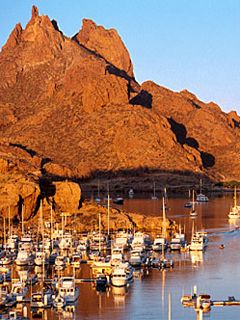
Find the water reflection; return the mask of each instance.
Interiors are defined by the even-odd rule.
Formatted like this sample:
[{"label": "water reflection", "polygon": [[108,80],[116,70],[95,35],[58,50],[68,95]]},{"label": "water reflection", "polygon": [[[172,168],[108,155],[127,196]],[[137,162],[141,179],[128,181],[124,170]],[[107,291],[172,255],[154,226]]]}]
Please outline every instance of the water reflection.
[{"label": "water reflection", "polygon": [[113,286],[111,290],[112,292],[114,303],[114,305],[118,308],[123,308],[125,304],[126,298],[126,296],[128,292],[128,288],[126,287],[115,287]]},{"label": "water reflection", "polygon": [[25,282],[27,281],[29,272],[28,268],[27,268],[23,266],[16,266],[16,269],[17,275],[21,282]]},{"label": "water reflection", "polygon": [[191,263],[192,261],[193,266],[195,266],[195,267],[200,265],[203,264],[203,260],[204,262],[203,257],[204,255],[202,251],[190,251]]},{"label": "water reflection", "polygon": [[75,306],[68,306],[63,310],[59,310],[57,314],[58,315],[58,319],[60,320],[61,319],[76,319],[76,317]]},{"label": "water reflection", "polygon": [[165,298],[165,286],[166,272],[167,271],[163,270],[161,271],[162,275],[162,293],[161,291],[162,295],[162,305],[164,308]]},{"label": "water reflection", "polygon": [[228,222],[229,220],[229,223],[230,231],[238,229],[240,225],[240,218],[229,218]]}]

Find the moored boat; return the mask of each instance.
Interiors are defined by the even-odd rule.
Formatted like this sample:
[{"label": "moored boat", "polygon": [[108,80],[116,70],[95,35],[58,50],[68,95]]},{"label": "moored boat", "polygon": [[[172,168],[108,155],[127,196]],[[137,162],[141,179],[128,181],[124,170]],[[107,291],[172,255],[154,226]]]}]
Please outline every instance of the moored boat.
[{"label": "moored boat", "polygon": [[120,287],[126,286],[128,284],[132,281],[133,281],[133,269],[127,263],[123,263],[121,264],[120,264],[113,269],[111,276],[111,283],[113,286]]},{"label": "moored boat", "polygon": [[208,244],[208,240],[207,233],[205,232],[194,232],[192,236],[190,246],[189,245],[190,250],[195,251],[202,251],[206,248]]},{"label": "moored boat", "polygon": [[75,285],[75,278],[73,277],[68,276],[60,278],[57,288],[58,290],[58,296],[62,297],[66,303],[66,304],[70,304],[75,302],[78,298],[79,294],[79,290]]}]

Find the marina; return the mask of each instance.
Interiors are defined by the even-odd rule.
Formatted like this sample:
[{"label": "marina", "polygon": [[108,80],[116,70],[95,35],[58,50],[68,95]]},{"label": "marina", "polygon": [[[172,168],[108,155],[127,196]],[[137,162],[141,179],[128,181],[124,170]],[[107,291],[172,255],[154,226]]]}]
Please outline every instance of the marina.
[{"label": "marina", "polygon": [[[213,198],[209,202],[198,205],[198,215],[194,220],[189,217],[189,209],[184,207],[185,199],[177,198],[168,200],[169,210],[165,214],[162,208],[162,200],[157,200],[134,198],[124,200],[125,210],[140,212],[150,215],[166,215],[181,225],[179,233],[171,236],[149,235],[143,232],[127,233],[122,231],[111,235],[111,244],[109,248],[107,237],[103,234],[96,233],[92,235],[74,238],[67,230],[58,229],[59,238],[55,229],[53,233],[55,243],[51,245],[57,253],[54,263],[44,263],[46,255],[41,255],[39,249],[35,255],[42,259],[33,262],[18,266],[15,262],[7,266],[3,266],[1,270],[3,277],[8,273],[8,281],[2,281],[1,288],[1,305],[2,311],[5,316],[17,310],[18,314],[32,319],[37,316],[42,318],[47,317],[65,319],[80,319],[88,313],[88,319],[110,319],[112,314],[118,319],[124,318],[130,309],[134,319],[143,319],[150,311],[152,319],[158,319],[158,315],[162,314],[163,319],[168,319],[168,293],[171,293],[171,319],[194,319],[199,315],[196,306],[196,300],[187,294],[197,284],[202,298],[212,295],[208,304],[204,299],[204,312],[210,319],[225,319],[228,314],[232,315],[238,312],[236,306],[240,304],[238,299],[240,295],[234,283],[240,277],[235,270],[239,259],[235,253],[238,249],[238,240],[240,236],[237,219],[232,220],[228,218],[228,212],[233,199],[229,197]],[[23,241],[19,241],[20,250],[27,251],[34,245],[35,240],[24,234]],[[182,296],[186,298],[188,308],[184,308],[181,303]],[[233,308],[222,309],[225,305]],[[88,308],[87,300],[92,303]],[[75,250],[69,255],[73,246]],[[204,244],[205,236],[208,241]],[[99,256],[99,247],[102,252]]]}]

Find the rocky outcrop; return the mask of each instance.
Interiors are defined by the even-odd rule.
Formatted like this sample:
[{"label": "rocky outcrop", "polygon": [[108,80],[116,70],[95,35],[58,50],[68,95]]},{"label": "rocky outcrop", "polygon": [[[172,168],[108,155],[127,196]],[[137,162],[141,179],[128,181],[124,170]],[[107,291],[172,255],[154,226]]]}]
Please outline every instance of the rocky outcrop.
[{"label": "rocky outcrop", "polygon": [[240,126],[240,117],[238,115],[236,111],[232,111],[228,113],[227,116],[229,123],[232,128],[239,128]]},{"label": "rocky outcrop", "polygon": [[71,182],[66,181],[64,182],[53,182],[53,186],[55,187],[55,192],[54,199],[55,207],[58,212],[65,212],[72,213],[77,212],[80,207],[81,191],[81,190],[78,184]]},{"label": "rocky outcrop", "polygon": [[38,197],[40,193],[39,187],[32,181],[21,176],[9,177],[11,176],[5,176],[5,178],[9,178],[5,182],[2,177],[0,184],[0,211],[3,216],[8,217],[9,213],[11,217],[16,217],[19,219],[21,218],[22,210],[24,211],[23,215],[25,220],[34,212]]},{"label": "rocky outcrop", "polygon": [[[109,218],[109,225],[110,231],[115,231],[121,229],[132,229],[151,232],[159,233],[163,231],[163,220],[158,217],[150,217],[140,214],[132,213],[128,213],[119,209],[111,208]],[[108,214],[106,208],[96,204],[89,202],[83,204],[82,208],[79,211],[75,216],[74,221],[70,218],[69,220],[68,227],[70,228],[74,225],[77,230],[82,231],[91,231],[98,228],[99,224],[99,218],[101,218],[101,227],[103,231],[107,231],[108,221]],[[176,223],[167,219],[166,218],[165,225],[166,230],[172,231],[177,229]]]},{"label": "rocky outcrop", "polygon": [[19,44],[21,40],[22,31],[22,27],[20,23],[18,23],[13,30],[8,39],[5,45],[3,46],[2,50],[10,50],[8,49],[13,48]]},{"label": "rocky outcrop", "polygon": [[124,44],[118,34],[116,30],[112,29],[108,30],[101,26],[97,26],[92,20],[87,19],[83,19],[83,23],[82,28],[73,38],[76,42],[92,51],[94,53],[101,56],[114,66],[121,70],[125,71],[130,77],[134,77],[133,70],[133,66],[128,52]]}]

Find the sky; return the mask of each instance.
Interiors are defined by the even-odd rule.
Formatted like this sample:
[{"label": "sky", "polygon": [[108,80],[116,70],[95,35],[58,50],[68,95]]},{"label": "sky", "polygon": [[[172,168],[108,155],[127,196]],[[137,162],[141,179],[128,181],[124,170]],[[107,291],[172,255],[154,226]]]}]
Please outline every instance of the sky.
[{"label": "sky", "polygon": [[67,36],[72,36],[80,30],[83,18],[89,18],[106,28],[114,28],[118,31],[130,54],[133,63],[136,80],[141,83],[147,80],[151,80],[174,91],[179,91],[186,89],[194,93],[204,102],[214,101],[226,112],[236,109],[240,115],[240,0],[34,0],[0,0],[0,47],[5,43],[11,31],[19,21],[24,28],[30,18],[32,4],[37,5],[40,14],[48,15],[52,19],[56,19],[62,32]]}]

